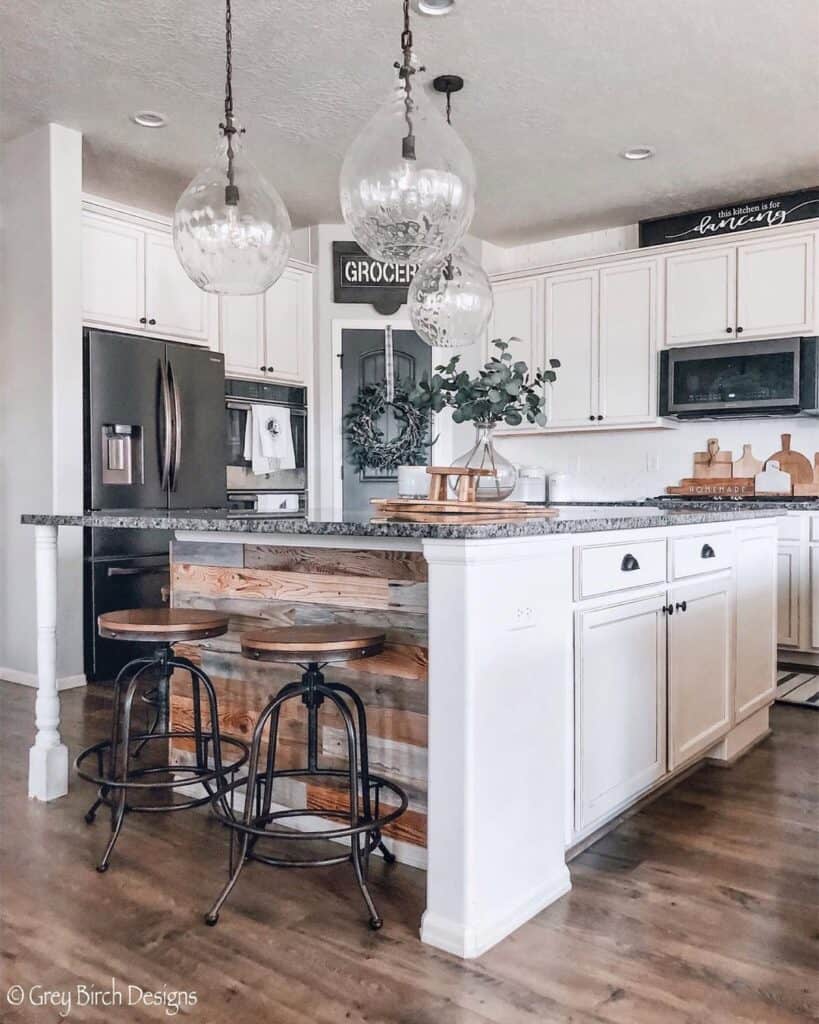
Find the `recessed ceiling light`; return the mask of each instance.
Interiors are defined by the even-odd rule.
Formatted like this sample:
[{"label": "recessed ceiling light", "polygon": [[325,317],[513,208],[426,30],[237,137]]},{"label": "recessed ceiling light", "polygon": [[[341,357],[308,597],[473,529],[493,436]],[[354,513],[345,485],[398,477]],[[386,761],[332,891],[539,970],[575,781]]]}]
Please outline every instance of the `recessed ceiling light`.
[{"label": "recessed ceiling light", "polygon": [[645,146],[631,147],[620,154],[625,159],[635,161],[644,160],[655,156],[655,150],[651,147]]},{"label": "recessed ceiling light", "polygon": [[455,5],[455,0],[415,0],[415,6],[419,13],[427,15],[436,16],[449,14],[453,9]]},{"label": "recessed ceiling light", "polygon": [[130,119],[137,125],[148,128],[159,128],[164,127],[167,123],[167,118],[161,113],[148,110],[140,110],[130,115]]}]

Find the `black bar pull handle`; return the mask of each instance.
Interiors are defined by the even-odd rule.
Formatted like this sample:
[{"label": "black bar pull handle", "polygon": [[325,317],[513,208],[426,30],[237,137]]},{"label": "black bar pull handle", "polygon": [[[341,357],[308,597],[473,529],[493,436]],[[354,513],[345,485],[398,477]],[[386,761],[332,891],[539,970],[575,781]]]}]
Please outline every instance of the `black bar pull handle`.
[{"label": "black bar pull handle", "polygon": [[627,553],[622,560],[621,565],[621,571],[628,572],[639,570],[640,566],[638,561],[631,553]]},{"label": "black bar pull handle", "polygon": [[674,612],[674,608],[672,604],[662,606],[662,612],[668,615],[668,616],[672,616]]},{"label": "black bar pull handle", "polygon": [[715,552],[713,548],[710,544],[707,543],[703,545],[701,552],[701,557],[704,559],[708,559],[715,558]]}]

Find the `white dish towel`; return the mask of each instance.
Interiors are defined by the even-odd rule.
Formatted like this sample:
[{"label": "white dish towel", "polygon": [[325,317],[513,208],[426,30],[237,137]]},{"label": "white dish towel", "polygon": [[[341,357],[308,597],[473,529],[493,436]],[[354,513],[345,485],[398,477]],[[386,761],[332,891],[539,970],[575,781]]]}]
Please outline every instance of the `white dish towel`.
[{"label": "white dish towel", "polygon": [[253,404],[247,414],[244,442],[244,458],[251,462],[253,475],[266,475],[279,470],[296,468],[295,452],[293,444],[290,413],[289,409],[272,405]]},{"label": "white dish towel", "polygon": [[257,498],[256,511],[262,512],[299,511],[299,496],[296,494],[259,494]]}]

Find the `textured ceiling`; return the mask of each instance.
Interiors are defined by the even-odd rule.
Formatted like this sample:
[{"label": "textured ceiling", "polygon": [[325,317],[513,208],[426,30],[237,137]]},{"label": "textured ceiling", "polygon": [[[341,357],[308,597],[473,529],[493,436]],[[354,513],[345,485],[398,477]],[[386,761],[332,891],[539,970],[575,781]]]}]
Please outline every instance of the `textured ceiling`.
[{"label": "textured ceiling", "polygon": [[[474,153],[481,189],[473,233],[501,244],[590,230],[760,193],[819,184],[819,3],[813,0],[460,0],[448,18],[415,18],[416,49],[431,76],[448,71],[465,76],[468,89],[455,99],[455,124]],[[180,189],[211,156],[223,93],[223,7],[220,0],[28,0],[0,12],[2,134],[10,139],[50,120],[79,129],[84,133],[85,187],[109,197],[169,213]],[[337,176],[346,147],[387,93],[398,44],[401,0],[234,0],[235,93],[238,114],[248,130],[247,149],[283,194],[295,224],[338,221]],[[142,108],[162,110],[170,124],[162,130],[139,129],[127,119],[130,112]],[[622,148],[645,144],[656,147],[655,159],[633,164],[617,157]]]}]

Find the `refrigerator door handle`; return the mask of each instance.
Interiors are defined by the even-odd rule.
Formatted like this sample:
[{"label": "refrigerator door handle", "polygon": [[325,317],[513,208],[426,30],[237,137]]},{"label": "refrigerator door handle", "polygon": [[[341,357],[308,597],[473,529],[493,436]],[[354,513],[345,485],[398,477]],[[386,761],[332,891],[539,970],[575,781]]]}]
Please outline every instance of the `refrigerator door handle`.
[{"label": "refrigerator door handle", "polygon": [[164,426],[164,435],[161,447],[160,482],[160,486],[164,489],[168,484],[171,467],[171,448],[173,427],[172,426],[172,414],[171,397],[169,376],[165,361],[163,359],[160,363],[160,376]]},{"label": "refrigerator door handle", "polygon": [[172,364],[168,361],[168,374],[169,388],[173,398],[173,456],[171,461],[169,482],[171,491],[175,491],[177,486],[177,478],[182,466],[182,414],[180,393],[174,376]]}]

